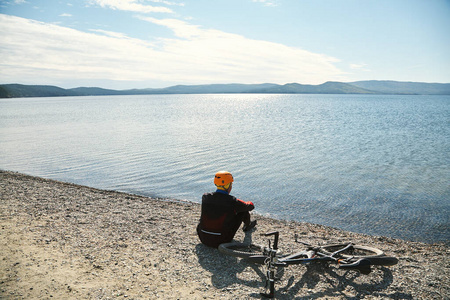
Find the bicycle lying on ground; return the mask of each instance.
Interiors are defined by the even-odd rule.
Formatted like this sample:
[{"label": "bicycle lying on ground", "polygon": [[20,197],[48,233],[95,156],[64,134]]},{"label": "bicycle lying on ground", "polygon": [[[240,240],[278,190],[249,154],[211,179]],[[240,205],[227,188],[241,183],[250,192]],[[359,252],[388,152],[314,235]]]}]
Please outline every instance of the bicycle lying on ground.
[{"label": "bicycle lying on ground", "polygon": [[381,250],[368,246],[356,245],[352,243],[345,243],[316,246],[315,247],[297,240],[299,236],[295,235],[295,241],[307,246],[305,250],[292,254],[282,255],[278,249],[279,232],[275,231],[261,235],[274,237],[272,247],[270,238],[268,247],[251,244],[247,244],[236,242],[227,243],[219,245],[219,251],[225,254],[245,259],[251,262],[264,265],[267,267],[265,288],[269,290],[268,293],[261,293],[262,297],[273,298],[275,293],[275,277],[277,268],[282,268],[291,265],[325,262],[337,264],[340,269],[358,270],[361,274],[369,274],[371,271],[371,266],[391,266],[397,264],[398,258],[386,256]]}]

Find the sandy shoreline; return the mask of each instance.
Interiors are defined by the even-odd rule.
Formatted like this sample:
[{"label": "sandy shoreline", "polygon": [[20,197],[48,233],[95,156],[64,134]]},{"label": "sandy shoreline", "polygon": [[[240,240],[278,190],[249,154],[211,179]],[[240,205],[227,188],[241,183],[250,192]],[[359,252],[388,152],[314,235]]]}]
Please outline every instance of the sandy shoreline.
[{"label": "sandy shoreline", "polygon": [[[1,200],[0,205],[0,299],[254,299],[258,299],[262,287],[263,269],[238,259],[225,256],[217,251],[200,244],[195,231],[200,211],[199,204],[155,199],[111,191],[107,191],[8,172],[0,171]],[[260,244],[266,243],[259,233],[280,230],[280,247],[285,253],[301,248],[293,241],[293,234],[297,233],[303,241],[315,244],[345,241],[374,246],[399,259],[399,264],[389,268],[377,268],[369,275],[317,266],[296,266],[285,269],[282,279],[276,283],[277,299],[449,299],[450,274],[449,247],[442,244],[426,244],[352,233],[318,225],[282,221],[254,215],[258,222],[257,230],[247,237]],[[236,240],[244,240],[244,233],[239,229]]]}]

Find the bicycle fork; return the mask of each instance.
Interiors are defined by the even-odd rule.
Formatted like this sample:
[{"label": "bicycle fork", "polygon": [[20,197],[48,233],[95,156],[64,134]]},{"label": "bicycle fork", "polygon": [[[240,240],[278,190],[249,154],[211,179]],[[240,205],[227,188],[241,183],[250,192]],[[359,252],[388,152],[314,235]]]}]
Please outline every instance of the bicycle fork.
[{"label": "bicycle fork", "polygon": [[275,286],[275,268],[270,262],[268,268],[266,275],[266,282],[265,287],[266,291],[268,288],[269,292],[267,293],[262,293],[264,292],[259,293],[264,297],[269,298],[274,298]]},{"label": "bicycle fork", "polygon": [[274,242],[273,249],[270,245],[270,239],[269,242],[269,248],[267,249],[268,255],[266,279],[265,290],[269,289],[269,293],[265,293],[261,292],[260,294],[264,297],[269,298],[274,298],[275,288],[275,258],[277,253],[279,233],[277,232],[271,232],[263,235],[268,236],[274,235]]}]

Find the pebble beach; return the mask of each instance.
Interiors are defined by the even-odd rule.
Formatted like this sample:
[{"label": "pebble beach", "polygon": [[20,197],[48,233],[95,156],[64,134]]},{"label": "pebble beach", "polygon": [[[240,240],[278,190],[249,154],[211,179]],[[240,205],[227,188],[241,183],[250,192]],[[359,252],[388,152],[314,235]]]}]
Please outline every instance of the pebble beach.
[{"label": "pebble beach", "polygon": [[[200,243],[195,230],[200,214],[200,204],[169,199],[158,199],[82,186],[6,171],[0,171],[0,299],[259,299],[264,286],[265,271],[263,267],[221,253]],[[450,299],[450,252],[448,243],[429,244],[355,233],[315,224],[278,220],[255,214],[251,215],[258,223],[256,229],[249,233],[238,230],[235,240],[266,244],[267,240],[262,233],[276,230],[280,232],[280,249],[286,254],[302,248],[294,239],[294,233],[304,242],[319,245],[348,241],[381,249],[388,255],[400,259],[396,266],[374,268],[371,274],[365,276],[353,270],[342,270],[326,265],[306,265],[285,267],[276,283],[276,299]]]}]

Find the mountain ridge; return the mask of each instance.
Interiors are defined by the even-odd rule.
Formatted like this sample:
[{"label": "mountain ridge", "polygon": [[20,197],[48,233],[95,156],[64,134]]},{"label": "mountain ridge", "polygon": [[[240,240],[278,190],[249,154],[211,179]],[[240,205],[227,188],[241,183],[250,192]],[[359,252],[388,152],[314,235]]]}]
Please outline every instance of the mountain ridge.
[{"label": "mountain ridge", "polygon": [[330,81],[317,85],[313,85],[294,83],[289,83],[282,85],[270,83],[256,84],[237,84],[239,83],[225,84],[187,85],[177,85],[164,88],[153,88],[120,90],[106,89],[98,87],[81,87],[66,89],[55,86],[47,85],[38,85],[4,84],[0,85],[0,98],[46,97],[69,96],[89,96],[112,95],[135,95],[158,94],[212,94],[235,93],[300,94],[385,94],[418,95],[450,95],[450,83],[431,83],[369,80],[371,81],[340,82]]}]

